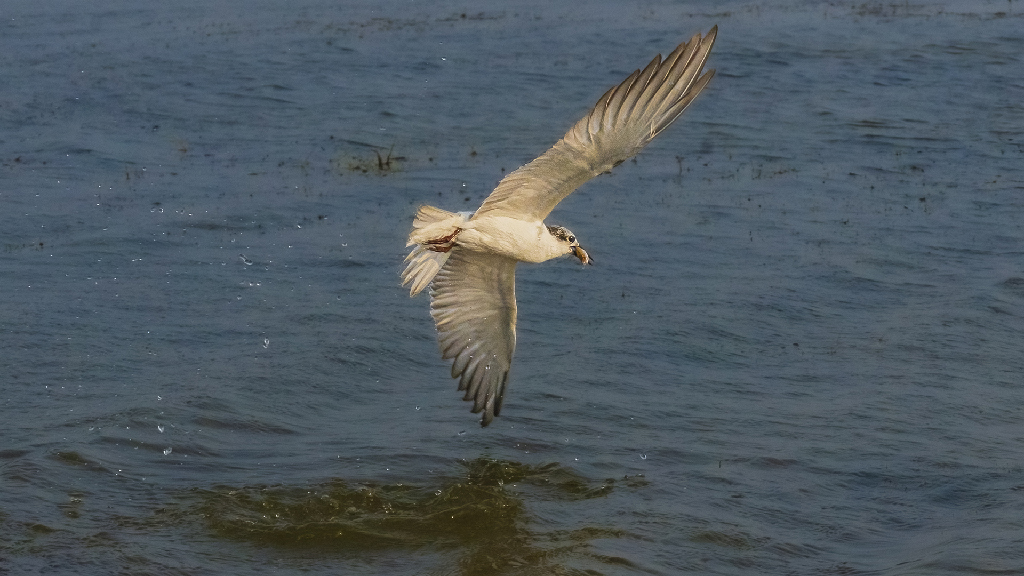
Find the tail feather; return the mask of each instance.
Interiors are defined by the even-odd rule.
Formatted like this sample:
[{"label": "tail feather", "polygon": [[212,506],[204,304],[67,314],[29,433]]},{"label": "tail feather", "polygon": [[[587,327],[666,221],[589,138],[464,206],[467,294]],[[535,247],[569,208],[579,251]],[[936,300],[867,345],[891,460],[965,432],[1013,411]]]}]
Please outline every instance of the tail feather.
[{"label": "tail feather", "polygon": [[456,215],[456,213],[450,212],[428,205],[424,205],[419,208],[412,226],[416,229],[422,228],[429,224],[443,220]]},{"label": "tail feather", "polygon": [[426,248],[425,242],[450,235],[462,224],[471,217],[472,213],[467,212],[453,213],[430,206],[421,206],[417,213],[407,246],[415,246],[405,259],[408,264],[402,274],[402,286],[410,284],[410,296],[414,296],[428,286],[434,277],[448,259],[450,252],[439,252]]},{"label": "tail feather", "polygon": [[413,223],[413,229],[408,239],[407,246],[418,244],[444,237],[452,233],[473,215],[469,212],[461,212],[457,213],[449,212],[430,206],[422,206],[419,210]]},{"label": "tail feather", "polygon": [[450,252],[438,252],[430,250],[422,245],[417,245],[405,259],[409,263],[402,274],[402,285],[404,286],[411,283],[410,290],[410,296],[414,296],[428,286],[434,277],[448,259]]}]

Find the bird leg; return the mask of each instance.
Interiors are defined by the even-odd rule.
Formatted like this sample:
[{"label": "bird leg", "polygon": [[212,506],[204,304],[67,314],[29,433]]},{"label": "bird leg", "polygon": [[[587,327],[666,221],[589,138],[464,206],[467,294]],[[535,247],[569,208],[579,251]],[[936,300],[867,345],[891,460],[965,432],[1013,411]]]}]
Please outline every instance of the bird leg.
[{"label": "bird leg", "polygon": [[431,240],[428,240],[424,243],[427,249],[437,252],[447,253],[455,245],[454,238],[463,230],[460,228],[456,228],[454,232],[446,236]]}]

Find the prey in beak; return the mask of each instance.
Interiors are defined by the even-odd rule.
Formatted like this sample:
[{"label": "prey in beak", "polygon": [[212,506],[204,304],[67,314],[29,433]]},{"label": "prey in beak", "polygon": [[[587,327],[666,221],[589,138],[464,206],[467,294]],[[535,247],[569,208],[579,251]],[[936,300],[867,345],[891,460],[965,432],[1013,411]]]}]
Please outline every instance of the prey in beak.
[{"label": "prey in beak", "polygon": [[572,254],[580,260],[582,264],[587,265],[593,265],[593,259],[589,257],[588,253],[584,249],[577,245],[572,247]]}]

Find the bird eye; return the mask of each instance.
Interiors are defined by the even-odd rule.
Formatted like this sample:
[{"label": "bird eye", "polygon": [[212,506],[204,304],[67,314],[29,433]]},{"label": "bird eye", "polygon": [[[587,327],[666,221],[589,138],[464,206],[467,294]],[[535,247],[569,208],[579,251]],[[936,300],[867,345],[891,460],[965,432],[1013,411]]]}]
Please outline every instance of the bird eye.
[{"label": "bird eye", "polygon": [[571,235],[568,238],[568,240],[570,243],[575,242],[575,237]]}]

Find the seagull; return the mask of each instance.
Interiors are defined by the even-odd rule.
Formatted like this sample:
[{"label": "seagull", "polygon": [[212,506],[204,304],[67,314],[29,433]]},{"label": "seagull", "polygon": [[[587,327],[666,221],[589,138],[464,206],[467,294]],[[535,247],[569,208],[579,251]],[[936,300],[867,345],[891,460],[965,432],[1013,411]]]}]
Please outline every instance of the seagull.
[{"label": "seagull", "polygon": [[518,262],[538,263],[572,254],[584,265],[594,263],[571,230],[543,223],[555,206],[582,184],[633,157],[678,118],[714,76],[714,69],[700,75],[718,32],[715,25],[703,38],[699,33],[677,47],[663,61],[660,54],[604,94],[593,108],[546,153],[504,177],[476,212],[451,212],[425,205],[418,209],[406,247],[412,246],[402,278],[402,286],[409,285],[411,298],[430,285],[430,311],[435,323],[442,359],[452,360],[451,376],[459,380],[458,390],[465,392],[463,400],[473,401],[472,413],[482,413],[480,426],[488,426],[501,410],[516,342],[515,268]]}]

